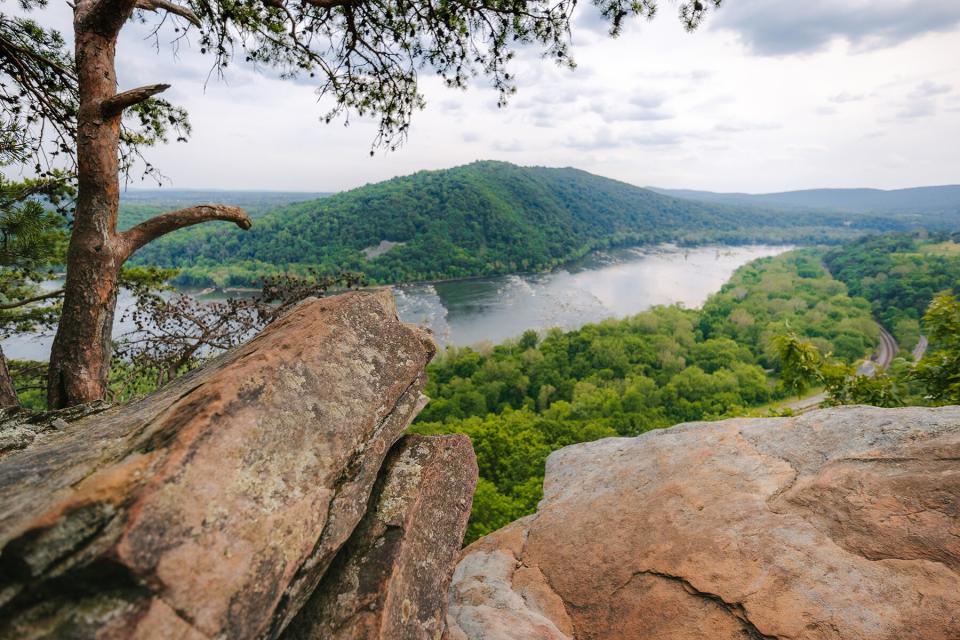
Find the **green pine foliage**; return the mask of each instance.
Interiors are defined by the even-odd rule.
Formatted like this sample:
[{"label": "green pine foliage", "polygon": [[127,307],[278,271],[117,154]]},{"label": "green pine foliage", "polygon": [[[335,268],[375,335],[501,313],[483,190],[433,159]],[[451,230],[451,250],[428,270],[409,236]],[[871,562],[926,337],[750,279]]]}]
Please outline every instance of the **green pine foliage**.
[{"label": "green pine foliage", "polygon": [[65,176],[54,173],[50,178],[13,181],[0,174],[0,337],[6,337],[14,333],[31,331],[52,326],[56,321],[58,305],[48,300],[29,301],[43,294],[41,283],[53,277],[55,269],[62,265],[65,258],[68,233],[64,217],[50,207],[62,204],[72,193]]},{"label": "green pine foliage", "polygon": [[427,393],[432,399],[411,429],[422,434],[465,433],[471,437],[478,459],[481,478],[467,535],[468,542],[533,511],[540,498],[545,461],[550,452],[567,445],[610,436],[629,436],[687,421],[716,419],[738,415],[787,396],[794,391],[780,382],[777,337],[786,329],[849,363],[870,353],[878,333],[866,300],[850,298],[844,285],[834,280],[820,264],[818,251],[800,250],[744,265],[699,311],[674,306],[658,307],[627,319],[606,321],[566,333],[555,329],[542,337],[529,330],[521,338],[488,349],[448,348],[430,366]]}]

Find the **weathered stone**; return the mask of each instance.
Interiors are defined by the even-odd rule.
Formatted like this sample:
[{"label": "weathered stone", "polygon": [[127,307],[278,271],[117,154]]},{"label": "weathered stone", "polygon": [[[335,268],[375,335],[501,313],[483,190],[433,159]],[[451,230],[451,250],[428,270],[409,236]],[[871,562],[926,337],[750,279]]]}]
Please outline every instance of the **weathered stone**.
[{"label": "weathered stone", "polygon": [[395,445],[385,464],[371,499],[369,510],[339,554],[312,597],[287,629],[284,639],[291,640],[439,639],[444,631],[448,587],[469,517],[473,493],[477,480],[477,464],[469,439],[465,436],[407,436]]},{"label": "weathered stone", "polygon": [[795,419],[742,419],[683,425],[629,439],[610,439],[564,448],[548,458],[544,499],[536,512],[465,549],[451,585],[450,638],[583,639],[635,638],[727,640],[747,638],[894,640],[955,640],[960,637],[960,407],[894,409],[853,407],[814,412]]},{"label": "weathered stone", "polygon": [[418,329],[399,323],[389,291],[308,300],[246,344],[134,405],[110,410],[37,435],[33,443],[0,458],[0,637],[248,638],[276,636],[308,598],[361,517],[383,459],[423,403],[424,368],[434,352],[433,342]]},{"label": "weathered stone", "polygon": [[11,452],[24,449],[46,434],[62,430],[71,422],[106,410],[111,406],[103,401],[70,407],[54,411],[38,413],[20,407],[0,408],[0,458]]}]

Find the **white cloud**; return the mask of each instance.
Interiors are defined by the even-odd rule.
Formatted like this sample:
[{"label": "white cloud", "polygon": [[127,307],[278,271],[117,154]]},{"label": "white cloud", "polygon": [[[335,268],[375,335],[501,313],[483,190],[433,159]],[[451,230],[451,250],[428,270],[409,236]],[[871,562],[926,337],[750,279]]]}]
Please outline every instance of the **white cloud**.
[{"label": "white cloud", "polygon": [[864,94],[854,94],[844,91],[829,97],[829,100],[834,103],[838,104],[842,104],[861,101],[868,97]]},{"label": "white cloud", "polygon": [[926,98],[950,93],[954,90],[950,84],[931,81],[927,80],[919,84],[910,95],[912,98]]},{"label": "white cloud", "polygon": [[756,121],[735,120],[720,122],[714,126],[714,130],[721,133],[740,133],[754,131],[768,131],[778,129],[782,127],[779,123]]},{"label": "white cloud", "polygon": [[913,102],[897,111],[896,117],[900,119],[904,119],[908,120],[918,118],[922,118],[934,115],[936,112],[935,104],[930,100]]},{"label": "white cloud", "polygon": [[522,141],[516,138],[513,138],[509,140],[497,140],[493,142],[492,147],[495,151],[506,153],[513,153],[523,151],[525,150],[525,146]]},{"label": "white cloud", "polygon": [[[395,153],[369,153],[376,123],[357,118],[324,126],[312,81],[289,82],[241,65],[228,70],[224,80],[208,79],[210,59],[184,44],[176,57],[167,45],[173,34],[161,33],[159,53],[141,25],[126,29],[117,54],[121,88],[171,81],[168,97],[189,110],[195,133],[188,145],[174,144],[153,150],[151,160],[179,187],[252,188],[320,191],[339,190],[420,170],[448,167],[484,158],[548,166],[573,166],[637,184],[733,191],[768,191],[821,186],[899,186],[960,182],[960,146],[942,143],[960,137],[960,67],[960,1],[951,0],[729,0],[698,32],[687,34],[669,10],[653,21],[629,20],[618,40],[609,38],[593,9],[582,4],[574,26],[572,51],[579,65],[575,71],[559,68],[526,46],[513,63],[519,89],[506,109],[496,109],[496,94],[481,77],[465,91],[449,90],[426,70],[421,76],[428,107],[415,115],[408,143]],[[53,16],[65,31],[71,24],[66,4],[55,3],[38,17]]]}]

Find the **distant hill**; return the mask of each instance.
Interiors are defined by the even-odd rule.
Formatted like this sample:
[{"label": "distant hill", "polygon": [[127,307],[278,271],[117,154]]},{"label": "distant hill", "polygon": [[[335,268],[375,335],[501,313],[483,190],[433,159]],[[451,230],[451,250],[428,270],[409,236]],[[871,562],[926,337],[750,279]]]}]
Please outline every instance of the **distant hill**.
[{"label": "distant hill", "polygon": [[280,207],[257,220],[250,231],[243,233],[229,225],[204,225],[148,246],[137,258],[139,262],[184,268],[181,284],[247,284],[273,270],[334,272],[342,269],[365,272],[375,282],[393,282],[486,275],[551,268],[599,247],[671,241],[684,243],[772,241],[810,242],[853,235],[858,227],[884,228],[884,221],[794,212],[788,215],[747,206],[697,202],[675,198],[571,168],[522,167],[502,162],[484,161],[440,171],[424,171],[307,202]]},{"label": "distant hill", "polygon": [[761,194],[731,193],[719,193],[707,191],[662,189],[650,188],[656,193],[689,200],[737,205],[797,209],[814,209],[863,214],[879,214],[918,218],[937,223],[935,216],[949,214],[953,223],[960,217],[960,185],[947,185],[891,190],[867,189],[817,189]]}]

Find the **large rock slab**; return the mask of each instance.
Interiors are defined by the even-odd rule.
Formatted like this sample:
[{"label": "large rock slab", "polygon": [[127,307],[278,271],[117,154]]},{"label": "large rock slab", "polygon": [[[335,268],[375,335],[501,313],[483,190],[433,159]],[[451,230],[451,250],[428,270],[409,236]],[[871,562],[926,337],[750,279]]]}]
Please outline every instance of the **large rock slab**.
[{"label": "large rock slab", "polygon": [[544,498],[535,514],[472,544],[463,554],[451,587],[451,638],[583,639],[636,638],[725,640],[746,639],[955,640],[960,637],[960,407],[885,409],[854,407],[818,411],[793,419],[742,419],[683,425],[629,439],[608,439],[561,449],[548,458]]},{"label": "large rock slab", "polygon": [[395,445],[383,467],[366,515],[336,558],[313,595],[284,633],[285,640],[429,640],[440,639],[446,627],[447,591],[467,525],[478,474],[476,459],[469,438],[463,435],[431,436],[408,435]]},{"label": "large rock slab", "polygon": [[418,329],[399,323],[389,291],[307,300],[254,339],[135,405],[111,410],[18,439],[0,463],[0,637],[249,638],[277,636],[313,592],[334,557],[360,520],[384,457],[423,404],[424,368],[434,353],[433,342]]}]

